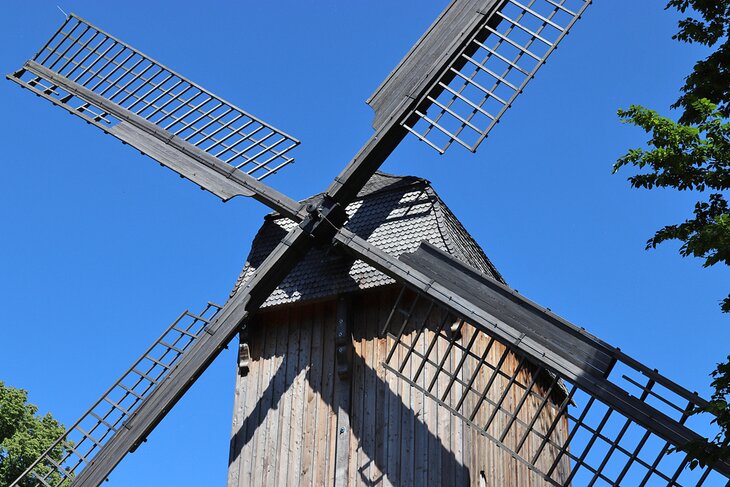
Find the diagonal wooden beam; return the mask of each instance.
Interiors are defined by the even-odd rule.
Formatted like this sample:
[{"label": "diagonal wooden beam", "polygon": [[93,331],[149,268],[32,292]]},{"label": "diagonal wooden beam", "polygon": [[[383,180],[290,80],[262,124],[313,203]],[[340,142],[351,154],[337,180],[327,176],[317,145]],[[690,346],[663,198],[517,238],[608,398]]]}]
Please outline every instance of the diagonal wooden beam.
[{"label": "diagonal wooden beam", "polygon": [[[610,345],[526,298],[507,286],[471,268],[426,242],[415,252],[396,259],[348,230],[342,228],[335,237],[345,252],[363,261],[462,317],[485,333],[496,338],[560,377],[568,380],[647,430],[679,448],[702,437],[687,426],[632,395],[609,377],[614,365],[619,362],[639,372],[692,404],[703,405],[708,403],[696,394],[688,391]],[[730,479],[730,464],[719,460],[712,467]]]},{"label": "diagonal wooden beam", "polygon": [[489,21],[494,8],[504,0],[453,0],[371,98],[367,102],[375,109],[376,117],[373,125],[376,131],[336,178],[327,189],[327,195],[341,205],[352,200],[408,133],[403,124],[414,112],[422,97],[431,90],[443,77],[454,60],[472,40],[473,34]]},{"label": "diagonal wooden beam", "polygon": [[251,314],[269,295],[278,284],[302,257],[312,243],[310,235],[296,227],[274,250],[255,273],[239,291],[224,307],[170,373],[142,403],[131,417],[98,452],[91,463],[70,483],[74,487],[95,487],[103,482],[127,453],[136,449],[235,336]]}]

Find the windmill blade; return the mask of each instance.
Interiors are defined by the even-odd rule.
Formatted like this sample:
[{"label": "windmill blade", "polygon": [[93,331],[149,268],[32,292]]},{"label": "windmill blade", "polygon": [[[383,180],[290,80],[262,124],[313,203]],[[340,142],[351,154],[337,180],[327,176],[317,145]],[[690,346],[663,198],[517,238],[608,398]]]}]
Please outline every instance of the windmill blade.
[{"label": "windmill blade", "polygon": [[412,133],[442,154],[454,141],[474,151],[510,106],[593,0],[453,0],[367,102],[376,111],[373,126],[376,131],[328,188],[327,195],[341,205],[350,202],[408,133]]},{"label": "windmill blade", "polygon": [[[712,485],[730,480],[730,464],[720,461],[701,470],[686,469],[690,458],[684,454],[669,454],[673,450],[702,437],[686,425],[691,410],[706,401],[620,351],[527,299],[505,285],[477,272],[425,242],[416,252],[395,259],[347,230],[341,230],[335,238],[348,253],[392,277],[413,291],[415,296],[396,304],[385,330],[394,340],[386,367],[460,417],[553,485],[568,485],[571,481],[581,485],[641,485],[650,480],[676,485],[700,485],[709,479]],[[411,319],[407,310],[414,309],[412,299],[424,299],[435,307],[451,312],[459,324],[498,342],[526,361],[510,374],[492,365],[492,377],[506,377],[507,388],[499,391],[501,400],[487,400],[493,380],[483,390],[443,366],[447,358],[415,351],[415,338],[403,334]],[[530,375],[548,377],[553,391],[558,380],[569,387],[562,404],[553,407],[551,425],[535,421],[547,402],[546,396],[534,393],[534,384],[521,383],[517,374],[526,364],[537,369]],[[465,393],[460,396],[434,392],[415,377],[425,367],[430,368],[429,377],[445,375],[452,384],[457,381]],[[483,353],[458,344],[454,334],[441,330],[440,338],[461,349],[462,355],[484,363]],[[542,403],[534,419],[520,416],[519,410],[526,400]],[[571,466],[567,482],[559,484],[557,469],[563,457],[568,458]],[[568,421],[570,434],[563,439],[552,435],[559,421]],[[488,424],[475,424],[473,420],[482,406],[490,411]],[[540,445],[538,452],[523,448],[528,438]],[[552,461],[547,464],[541,454],[547,445],[551,451]],[[511,387],[519,399],[504,402]],[[505,421],[493,422],[498,415]],[[444,347],[427,347],[443,351]],[[399,347],[403,353],[393,353]]]},{"label": "windmill blade", "polygon": [[452,3],[417,43],[368,101],[376,113],[373,125],[376,129],[386,122],[404,99],[413,100],[411,112],[400,122],[407,130],[442,154],[455,142],[474,152],[562,40],[593,0],[472,0]]},{"label": "windmill blade", "polygon": [[280,170],[294,160],[289,154],[299,141],[217,96],[86,21],[72,14],[39,52],[18,71],[6,77],[13,81],[132,146],[219,197],[225,201],[237,195],[252,196],[274,209],[298,220],[299,204],[259,181]]},{"label": "windmill blade", "polygon": [[[24,479],[35,481],[37,486],[54,487],[95,487],[102,483],[126,454],[137,448],[219,354],[245,325],[247,319],[264,301],[312,245],[310,234],[296,226],[281,242],[234,297],[229,300],[222,309],[213,304],[201,315],[183,314],[139,360],[60,438],[10,487],[16,487]],[[64,459],[60,462],[53,460],[53,452],[59,447],[65,449]],[[185,327],[180,323],[188,317],[194,321]]]},{"label": "windmill blade", "polygon": [[[42,485],[65,485],[76,477],[80,471],[92,462],[99,451],[115,433],[126,426],[128,421],[135,415],[143,400],[151,395],[157,385],[165,380],[192,344],[200,338],[206,328],[220,311],[221,306],[209,302],[199,313],[192,313],[187,310],[180,314],[162,334],[133,364],[78,420],[39,457],[13,485],[19,484],[22,480],[35,481]],[[56,460],[59,451],[64,453]]]}]

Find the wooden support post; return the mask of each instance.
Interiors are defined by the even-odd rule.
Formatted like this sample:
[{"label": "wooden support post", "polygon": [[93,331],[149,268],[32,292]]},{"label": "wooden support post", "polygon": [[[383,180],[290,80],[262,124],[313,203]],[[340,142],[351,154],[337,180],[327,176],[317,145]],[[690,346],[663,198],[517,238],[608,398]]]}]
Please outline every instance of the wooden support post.
[{"label": "wooden support post", "polygon": [[337,416],[334,472],[335,476],[335,487],[341,487],[347,485],[348,479],[349,451],[351,429],[350,420],[351,398],[351,388],[350,361],[352,345],[352,340],[349,313],[349,304],[346,298],[340,296],[337,303],[336,342],[336,364],[339,380],[335,380],[335,389],[334,393],[335,409]]}]

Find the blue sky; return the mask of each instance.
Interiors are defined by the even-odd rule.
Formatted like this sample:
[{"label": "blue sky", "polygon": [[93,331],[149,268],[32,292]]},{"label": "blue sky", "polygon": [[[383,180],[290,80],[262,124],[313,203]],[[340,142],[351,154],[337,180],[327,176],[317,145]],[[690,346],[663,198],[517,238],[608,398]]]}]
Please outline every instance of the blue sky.
[{"label": "blue sky", "polygon": [[[617,121],[616,109],[636,102],[664,111],[676,99],[681,82],[704,49],[671,41],[678,17],[662,9],[663,1],[598,0],[475,155],[455,146],[444,157],[409,137],[382,168],[391,173],[426,176],[514,288],[691,389],[707,395],[710,371],[728,352],[730,329],[718,306],[730,283],[728,268],[702,269],[698,260],[680,258],[673,243],[647,253],[643,245],[656,228],[689,217],[694,195],[629,189],[625,174],[611,175],[611,164],[630,147],[642,146],[646,135]],[[267,209],[254,201],[238,198],[226,204],[123,145],[6,81],[0,84],[3,189],[0,193],[0,279],[1,381],[30,390],[31,401],[69,425],[103,391],[182,309],[198,309],[208,300],[223,302],[245,260],[249,244]],[[445,1],[207,2],[205,7],[177,2],[106,2],[61,0],[60,6],[85,18],[225,98],[302,140],[295,165],[267,181],[297,199],[321,191],[370,135],[372,112],[364,101],[444,7]],[[224,352],[144,445],[114,472],[109,485],[222,485],[225,481],[235,370],[233,349]],[[5,2],[0,23],[0,66],[6,74],[23,65],[64,20],[55,2]]]}]

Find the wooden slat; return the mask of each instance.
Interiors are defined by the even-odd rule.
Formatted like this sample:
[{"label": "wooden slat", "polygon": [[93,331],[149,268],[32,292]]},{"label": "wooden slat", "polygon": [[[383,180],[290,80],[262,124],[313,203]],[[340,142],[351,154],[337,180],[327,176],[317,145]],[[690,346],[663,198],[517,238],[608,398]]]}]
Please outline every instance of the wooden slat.
[{"label": "wooden slat", "polygon": [[[391,374],[389,383],[392,394],[388,406],[388,476],[393,485],[400,485],[401,481],[400,471],[401,453],[401,428],[400,413],[403,406],[403,395],[402,390],[405,383],[394,374]],[[395,353],[394,359],[399,363],[402,353],[399,347]],[[394,346],[394,340],[388,337],[388,351]]]},{"label": "wooden slat", "polygon": [[[401,410],[401,460],[400,467],[401,475],[400,480],[402,486],[413,486],[415,473],[414,468],[414,456],[415,430],[413,404],[413,398],[415,391],[410,385],[404,382],[401,388],[402,405]],[[410,332],[405,344],[410,347],[411,342],[414,338],[416,332]],[[412,366],[412,360],[409,361],[404,372],[410,377]],[[405,349],[401,351],[401,356],[405,356],[406,352]]]},{"label": "wooden slat", "polygon": [[363,332],[364,386],[363,409],[363,434],[361,438],[362,452],[362,460],[360,461],[361,481],[369,485],[373,484],[376,478],[376,453],[375,448],[377,432],[376,423],[377,368],[375,354],[377,346],[376,335],[379,315],[377,294],[369,294],[365,302],[365,320]]},{"label": "wooden slat", "polygon": [[262,479],[263,485],[272,484],[276,479],[278,464],[280,460],[279,450],[282,416],[287,413],[280,405],[287,392],[289,385],[286,381],[287,354],[291,323],[292,310],[284,310],[276,314],[276,319],[273,327],[267,327],[266,332],[276,337],[275,356],[268,358],[273,362],[274,378],[268,385],[273,388],[271,419],[267,424],[267,447],[264,454],[264,468],[262,472]]},{"label": "wooden slat", "polygon": [[238,382],[243,388],[241,400],[243,404],[241,413],[238,418],[238,427],[233,429],[241,428],[243,430],[238,434],[239,438],[236,448],[240,451],[232,453],[238,457],[239,466],[238,473],[239,485],[253,485],[253,462],[255,447],[255,422],[259,419],[254,414],[259,395],[259,389],[262,379],[262,375],[259,371],[264,364],[264,336],[258,332],[258,324],[253,324],[249,333],[249,340],[251,355],[250,373],[245,377],[239,377]]},{"label": "wooden slat", "polygon": [[321,323],[319,319],[320,313],[318,307],[313,306],[309,318],[311,339],[307,362],[309,368],[305,376],[303,403],[304,413],[303,432],[304,436],[302,446],[301,475],[300,486],[311,486],[313,482],[315,466],[314,462],[317,431],[318,433],[318,406],[321,401],[318,396],[321,386],[322,378],[321,373],[322,333]]},{"label": "wooden slat", "polygon": [[[441,408],[436,402],[427,397],[426,402],[426,423],[428,427],[427,464],[428,468],[427,473],[427,485],[437,485],[441,483],[441,443],[438,437],[439,432],[438,427],[438,416]],[[424,334],[427,338],[425,353],[432,341],[436,339],[436,331],[440,323],[441,316],[439,312],[434,316],[434,320]],[[424,387],[430,384],[435,375],[435,368],[430,365],[426,365],[423,370]],[[438,344],[431,350],[431,354],[437,353]]]},{"label": "wooden slat", "polygon": [[294,310],[290,316],[289,330],[286,357],[286,392],[280,404],[280,419],[278,447],[278,456],[276,481],[275,484],[280,485],[285,485],[288,480],[288,474],[290,467],[291,439],[293,424],[293,398],[292,398],[294,387],[295,378],[298,372],[298,355],[300,334],[301,328],[298,322],[300,318],[300,310]]},{"label": "wooden slat", "polygon": [[[444,407],[439,407],[438,426],[439,438],[442,446],[441,451],[441,484],[453,482],[454,468],[450,455],[450,437],[451,433],[450,429],[451,425],[449,412]],[[440,397],[448,385],[448,376],[444,373],[440,373],[437,378],[437,390],[435,390],[435,396]],[[444,339],[440,339],[438,346],[438,357],[441,358],[445,356],[450,347],[448,341]],[[449,372],[451,368],[449,359],[444,364],[444,372]],[[448,323],[446,329],[451,324]]]},{"label": "wooden slat", "polygon": [[[272,334],[267,325],[263,324],[262,328],[264,344],[263,358],[265,368],[258,392],[257,414],[258,420],[254,428],[254,438],[256,438],[254,462],[252,464],[252,484],[262,483],[265,471],[265,460],[267,456],[267,439],[272,415],[277,411],[271,409],[274,395],[274,388],[270,386],[276,370],[276,361],[272,359],[275,355],[277,341],[276,328]],[[272,326],[276,326],[276,320]]]},{"label": "wooden slat", "polygon": [[[456,469],[454,477],[456,485],[464,485],[468,483],[467,479],[466,470],[463,466],[463,447],[462,442],[465,423],[460,419],[450,413],[451,431],[450,446],[454,456],[455,465]],[[463,379],[463,367],[462,358],[465,353],[458,349],[456,349],[453,355],[452,362],[452,367],[456,367],[462,364],[460,368],[456,373],[457,377]],[[455,381],[449,393],[451,398],[456,398],[461,397],[463,391],[461,385]],[[463,331],[461,331],[461,337],[459,340],[462,346],[466,345],[468,342],[465,338]],[[447,398],[448,403],[452,404],[456,401]]]},{"label": "wooden slat", "polygon": [[391,395],[388,383],[387,373],[383,364],[388,352],[386,338],[378,336],[382,323],[386,322],[392,303],[384,293],[378,293],[378,299],[375,304],[377,313],[373,324],[375,328],[373,335],[377,347],[373,365],[377,367],[378,383],[376,406],[375,431],[376,437],[375,443],[376,453],[376,480],[380,486],[390,486],[387,469],[388,459],[388,400]]},{"label": "wooden slat", "polygon": [[308,386],[307,373],[309,369],[312,333],[312,307],[305,307],[300,325],[300,334],[298,352],[298,371],[292,387],[292,426],[290,436],[290,447],[287,485],[295,486],[300,485],[302,470],[303,442],[305,433],[304,426],[304,419],[306,404],[304,400],[305,390]]},{"label": "wooden slat", "polygon": [[[422,392],[414,389],[413,394],[414,397],[413,404],[417,427],[415,432],[414,443],[414,460],[415,464],[414,473],[414,485],[419,486],[428,485],[428,435],[429,431],[428,422],[430,419],[426,413],[427,406],[430,401]],[[426,335],[428,332],[428,327],[424,330],[417,330],[415,334],[417,337],[414,349],[424,355],[426,348]],[[424,315],[428,310],[419,309],[417,317],[419,323],[428,318]],[[424,373],[416,381],[424,388],[427,384]],[[418,364],[411,364],[411,374],[415,373]]]},{"label": "wooden slat", "polygon": [[352,372],[351,370],[352,382],[351,414],[350,418],[351,430],[349,441],[350,457],[348,471],[348,485],[360,485],[360,468],[366,461],[363,455],[361,442],[364,438],[363,431],[363,403],[365,391],[364,382],[364,361],[363,357],[365,342],[363,331],[366,323],[366,305],[358,300],[357,304],[353,302],[351,308],[353,339]]},{"label": "wooden slat", "polygon": [[335,371],[334,370],[334,330],[335,326],[334,313],[334,307],[331,302],[319,304],[318,320],[322,336],[322,354],[318,359],[320,363],[321,373],[321,401],[318,405],[317,436],[317,443],[315,453],[315,470],[314,485],[322,485],[329,486],[334,478],[333,454],[334,450],[334,436],[333,426],[336,416],[332,408],[334,403],[333,384]]}]

